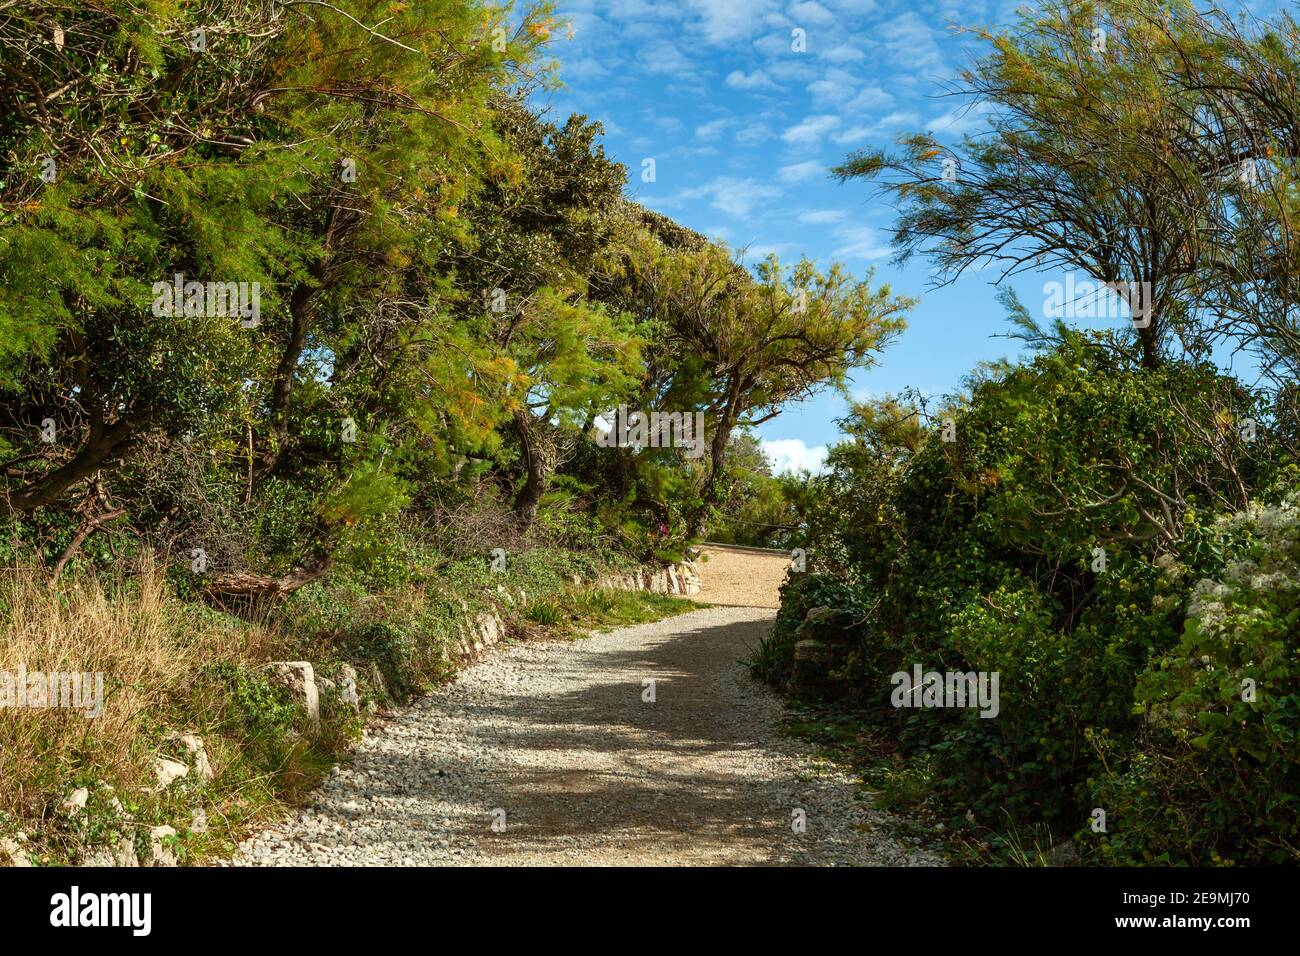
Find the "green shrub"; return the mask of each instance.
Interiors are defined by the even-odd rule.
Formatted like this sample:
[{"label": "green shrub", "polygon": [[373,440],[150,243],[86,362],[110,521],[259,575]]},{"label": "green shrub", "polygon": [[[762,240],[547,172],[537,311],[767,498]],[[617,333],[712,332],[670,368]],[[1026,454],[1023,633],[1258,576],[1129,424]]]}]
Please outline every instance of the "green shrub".
[{"label": "green shrub", "polygon": [[[1247,443],[1235,423],[1245,417],[1270,421],[1263,399],[1207,365],[1172,361],[1153,371],[1131,363],[1101,335],[1067,333],[1058,346],[1023,365],[992,370],[933,413],[928,433],[914,428],[924,409],[892,401],[857,407],[845,427],[852,440],[831,450],[831,474],[820,481],[832,518],[810,525],[809,552],[833,557],[813,574],[786,584],[775,627],[750,664],[757,675],[781,686],[790,676],[794,644],[827,623],[852,619],[853,647],[846,670],[868,721],[890,732],[909,759],[924,760],[936,803],[982,826],[1039,832],[1043,823],[1060,836],[1078,831],[1093,806],[1109,807],[1145,828],[1155,794],[1171,808],[1146,838],[1127,830],[1106,840],[1108,859],[1208,860],[1269,857],[1288,844],[1295,768],[1281,756],[1296,724],[1295,700],[1281,689],[1294,677],[1294,593],[1278,582],[1297,580],[1296,570],[1246,574],[1242,569],[1281,561],[1237,522],[1206,522],[1202,516],[1277,494],[1295,468],[1268,427]],[[988,720],[975,710],[890,707],[890,674],[916,665],[935,670],[999,672],[1000,713]],[[1224,705],[1221,698],[1246,675],[1271,694],[1268,703]],[[1248,784],[1233,784],[1231,775],[1251,760],[1260,773]],[[1205,615],[1230,623],[1234,636],[1206,630]],[[1175,839],[1200,814],[1196,839]],[[1229,611],[1214,611],[1205,594],[1228,602]],[[1192,582],[1209,575],[1219,583],[1197,587]],[[840,613],[807,616],[818,605]]]},{"label": "green shrub", "polygon": [[553,600],[533,600],[524,611],[524,617],[528,620],[544,626],[553,626],[559,623],[563,617],[563,612],[559,603]]},{"label": "green shrub", "polygon": [[1098,854],[1109,863],[1275,863],[1300,861],[1300,750],[1296,749],[1300,715],[1300,509],[1290,503],[1221,518],[1215,525],[1225,542],[1246,542],[1228,547],[1224,569],[1216,579],[1201,578],[1192,591],[1179,644],[1154,662],[1137,687],[1137,712],[1147,715],[1139,750],[1113,773],[1100,775],[1093,781],[1095,801],[1109,813],[1108,833],[1098,836]]},{"label": "green shrub", "polygon": [[831,606],[838,607],[851,602],[851,587],[847,582],[832,576],[811,573],[789,574],[780,589],[781,601],[772,629],[755,650],[748,663],[751,673],[756,677],[781,688],[789,681],[793,668],[794,644],[803,637],[799,632],[809,611],[817,607]]}]

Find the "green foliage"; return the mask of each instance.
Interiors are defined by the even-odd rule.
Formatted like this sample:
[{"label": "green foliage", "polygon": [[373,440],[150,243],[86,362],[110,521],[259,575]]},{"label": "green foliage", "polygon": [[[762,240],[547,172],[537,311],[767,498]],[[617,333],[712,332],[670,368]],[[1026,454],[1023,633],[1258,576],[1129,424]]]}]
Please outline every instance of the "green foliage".
[{"label": "green foliage", "polygon": [[777,685],[784,685],[791,677],[794,645],[798,640],[817,636],[803,627],[812,610],[819,608],[832,608],[849,612],[860,609],[857,604],[857,593],[848,582],[833,576],[806,573],[788,574],[780,589],[781,603],[772,629],[747,663],[755,677]]},{"label": "green foliage", "polygon": [[524,610],[524,617],[531,622],[547,626],[552,626],[560,622],[562,615],[562,610],[558,602],[547,600],[535,600]]},{"label": "green foliage", "polygon": [[[1232,522],[1207,525],[1201,516],[1244,508],[1252,489],[1273,487],[1288,455],[1267,430],[1246,443],[1234,424],[1243,418],[1270,419],[1264,399],[1205,366],[1174,362],[1155,370],[1137,368],[1098,339],[1066,331],[1061,342],[1022,365],[981,378],[927,419],[925,407],[891,402],[857,408],[846,426],[852,438],[831,451],[829,473],[809,483],[828,513],[809,527],[808,552],[819,571],[786,584],[775,628],[751,663],[757,674],[780,685],[789,679],[794,642],[851,619],[855,641],[844,671],[869,719],[927,767],[924,778],[960,828],[965,814],[994,828],[1047,826],[1062,834],[1077,831],[1092,807],[1127,808],[1104,842],[1083,845],[1127,862],[1144,852],[1168,860],[1209,860],[1183,844],[1142,850],[1158,831],[1135,831],[1138,794],[1173,801],[1168,830],[1186,833],[1190,816],[1206,822],[1218,859],[1262,859],[1286,843],[1272,832],[1290,811],[1273,782],[1295,772],[1285,754],[1295,716],[1286,667],[1296,619],[1283,557],[1289,544],[1253,558],[1260,566],[1233,563],[1253,538]],[[890,674],[922,668],[999,673],[999,716],[985,719],[974,709],[896,709],[890,706]],[[1271,720],[1260,720],[1261,704],[1208,708],[1247,676],[1269,686]],[[1174,777],[1173,750],[1151,749],[1158,715],[1183,731],[1163,730],[1163,740],[1181,740],[1186,776]],[[1251,785],[1227,786],[1244,759],[1271,761]],[[1236,568],[1232,592],[1189,585],[1198,575],[1219,578],[1225,566]],[[1231,632],[1204,633],[1204,617],[1227,614]],[[1211,610],[1209,593],[1227,602]],[[1235,825],[1224,827],[1230,800]],[[1137,773],[1142,785],[1119,785]]]},{"label": "green foliage", "polygon": [[[1300,618],[1300,509],[1290,502],[1222,517],[1213,526],[1226,551],[1221,571],[1191,586],[1185,624],[1178,642],[1153,662],[1138,684],[1135,711],[1146,716],[1138,748],[1126,761],[1118,761],[1091,781],[1098,805],[1112,808],[1120,824],[1098,838],[1098,854],[1107,862],[1137,864],[1183,861],[1200,864],[1294,862],[1298,836],[1296,804],[1300,790],[1300,763],[1296,748],[1300,706],[1297,654]],[[1186,567],[1170,566],[1169,577],[1194,578]],[[1103,755],[1114,749],[1101,744]]]}]

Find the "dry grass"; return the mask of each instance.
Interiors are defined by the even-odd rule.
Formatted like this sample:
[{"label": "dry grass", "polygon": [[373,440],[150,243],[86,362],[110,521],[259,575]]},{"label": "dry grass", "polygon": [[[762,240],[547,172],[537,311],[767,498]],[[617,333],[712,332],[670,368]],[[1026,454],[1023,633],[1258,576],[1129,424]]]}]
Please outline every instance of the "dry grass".
[{"label": "dry grass", "polygon": [[[427,585],[361,595],[349,585],[299,594],[302,600],[252,625],[178,595],[155,560],[117,574],[72,576],[53,587],[40,569],[0,569],[0,672],[103,673],[103,713],[92,720],[76,709],[0,707],[0,837],[19,830],[28,835],[31,858],[49,866],[83,861],[92,850],[116,845],[126,836],[147,847],[149,827],[168,824],[180,833],[182,859],[189,863],[229,853],[238,839],[306,796],[360,733],[364,717],[331,697],[322,699],[320,724],[309,721],[291,695],[268,682],[258,665],[267,660],[311,660],[324,675],[346,662],[358,667],[363,698],[396,703],[449,675],[454,665],[450,642],[468,613],[462,593],[495,600],[478,565],[454,568]],[[624,619],[652,619],[694,606],[658,595],[629,596],[572,593],[554,583],[564,575],[543,570],[520,578],[536,602],[547,594],[566,612],[554,631]],[[155,756],[184,757],[173,737],[186,732],[202,735],[215,776],[205,782],[193,774],[158,792],[153,769]],[[69,814],[61,805],[80,786],[91,791],[86,813]],[[518,607],[503,606],[518,631],[535,628]],[[197,809],[203,809],[207,827],[193,828]]]},{"label": "dry grass", "polygon": [[47,816],[48,806],[74,786],[99,780],[121,789],[151,784],[151,744],[162,719],[194,685],[200,668],[221,660],[245,660],[252,650],[249,629],[180,601],[170,594],[159,566],[147,561],[133,574],[110,580],[90,577],[66,581],[55,589],[39,573],[17,570],[0,573],[0,671],[16,672],[21,664],[29,671],[104,673],[104,712],[92,720],[76,709],[0,708],[0,812],[22,820]]}]

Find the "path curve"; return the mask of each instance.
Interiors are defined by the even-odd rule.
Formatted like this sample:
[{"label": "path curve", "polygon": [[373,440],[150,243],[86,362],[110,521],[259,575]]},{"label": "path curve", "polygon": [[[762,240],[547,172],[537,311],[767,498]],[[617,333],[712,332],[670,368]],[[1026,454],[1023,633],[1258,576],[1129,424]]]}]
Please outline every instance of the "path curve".
[{"label": "path curve", "polygon": [[[896,838],[890,815],[871,806],[851,777],[812,758],[806,744],[778,733],[782,703],[740,664],[772,623],[770,609],[713,607],[572,642],[517,644],[464,670],[455,681],[369,729],[349,766],[336,770],[306,810],[241,845],[236,865],[522,865],[929,864],[938,860]],[[804,833],[794,832],[799,810],[807,823]]]},{"label": "path curve", "polygon": [[791,564],[791,554],[774,550],[705,543],[698,548],[702,553],[700,568],[703,587],[695,599],[701,603],[744,607],[779,608],[779,589]]}]

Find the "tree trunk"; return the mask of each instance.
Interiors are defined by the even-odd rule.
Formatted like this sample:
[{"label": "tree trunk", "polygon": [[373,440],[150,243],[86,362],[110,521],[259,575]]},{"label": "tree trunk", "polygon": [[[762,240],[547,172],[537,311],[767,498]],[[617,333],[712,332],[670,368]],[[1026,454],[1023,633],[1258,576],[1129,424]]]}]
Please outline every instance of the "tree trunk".
[{"label": "tree trunk", "polygon": [[298,286],[291,295],[289,306],[291,321],[290,335],[277,367],[271,390],[270,411],[270,438],[261,458],[256,476],[262,479],[274,470],[284,450],[288,437],[288,407],[298,362],[304,349],[310,326],[311,303],[316,290],[304,283]]},{"label": "tree trunk", "polygon": [[272,385],[270,401],[270,438],[261,458],[257,476],[259,480],[272,473],[278,464],[288,439],[288,407],[293,388],[297,366],[313,324],[313,306],[315,298],[328,284],[331,255],[341,221],[338,205],[332,205],[326,217],[323,255],[309,268],[313,282],[300,282],[291,293],[289,304],[291,323],[290,335],[277,367]]},{"label": "tree trunk", "polygon": [[1138,329],[1139,341],[1141,349],[1143,367],[1149,370],[1155,370],[1161,366],[1161,359],[1155,322],[1153,318],[1148,326]]},{"label": "tree trunk", "polygon": [[65,491],[73,485],[92,476],[102,468],[118,459],[129,450],[139,436],[138,424],[124,417],[106,427],[98,417],[91,421],[86,442],[71,460],[36,479],[17,491],[0,496],[0,516],[29,513],[59,499]]},{"label": "tree trunk", "polygon": [[311,558],[296,566],[288,573],[277,578],[246,572],[231,572],[219,574],[205,589],[207,596],[215,603],[228,609],[250,610],[264,607],[284,600],[297,590],[309,583],[323,578],[332,567],[333,555],[331,550]]},{"label": "tree trunk", "polygon": [[716,429],[710,447],[710,471],[701,494],[701,502],[693,516],[690,527],[690,537],[696,541],[704,538],[708,524],[709,514],[718,501],[727,445],[735,423],[731,416],[725,416]]},{"label": "tree trunk", "polygon": [[533,423],[526,409],[519,409],[513,416],[513,429],[519,441],[525,469],[525,483],[516,496],[513,506],[514,513],[521,527],[526,530],[533,522],[546,487],[548,476],[544,457],[532,431]]}]

